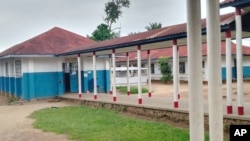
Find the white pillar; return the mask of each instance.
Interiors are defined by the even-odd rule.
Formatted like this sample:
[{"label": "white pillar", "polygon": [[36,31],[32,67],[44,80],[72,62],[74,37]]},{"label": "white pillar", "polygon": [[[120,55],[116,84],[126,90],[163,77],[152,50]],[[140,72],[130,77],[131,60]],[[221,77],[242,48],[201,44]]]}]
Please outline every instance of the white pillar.
[{"label": "white pillar", "polygon": [[202,60],[201,39],[201,23],[200,21],[201,17],[200,0],[187,0],[187,21],[188,53],[188,74],[189,74],[188,78],[189,100],[189,119],[190,137],[190,141],[203,141],[204,139],[204,114],[203,105],[202,74]]},{"label": "white pillar", "polygon": [[111,76],[113,76],[112,71],[112,57],[113,56],[109,55],[109,63],[110,77],[110,94],[112,95],[113,82],[111,81],[113,81],[113,77]]},{"label": "white pillar", "polygon": [[236,18],[235,16],[236,22],[236,51],[237,69],[237,91],[238,109],[238,115],[244,115],[243,98],[243,78],[242,61],[242,27],[241,14],[241,10],[240,8],[236,8]]},{"label": "white pillar", "polygon": [[81,58],[79,53],[77,58],[78,64],[78,97],[81,98],[82,97],[82,93],[81,80]]},{"label": "white pillar", "polygon": [[147,51],[148,57],[148,72],[147,70],[148,74],[148,97],[151,97],[152,95],[152,88],[151,75],[151,59],[150,50]]},{"label": "white pillar", "polygon": [[141,45],[138,45],[137,48],[137,64],[138,78],[138,104],[142,104],[142,92],[141,87],[142,89],[141,84]]},{"label": "white pillar", "polygon": [[226,80],[227,86],[226,84],[227,88],[227,114],[231,114],[233,113],[232,102],[232,62],[231,45],[231,32],[232,31],[228,30],[226,32]]},{"label": "white pillar", "polygon": [[112,88],[113,92],[113,101],[116,101],[117,100],[116,93],[116,62],[115,53],[115,49],[113,49],[112,52],[112,62],[113,66],[112,64],[113,68],[113,73],[112,77],[113,81],[112,80],[113,84],[113,90]]},{"label": "white pillar", "polygon": [[93,94],[94,92],[94,99],[97,99],[97,81],[96,68],[96,54],[97,53],[93,52],[93,77],[94,89]]},{"label": "white pillar", "polygon": [[130,78],[129,65],[129,54],[128,51],[126,54],[127,58],[127,94],[129,97],[130,93]]},{"label": "white pillar", "polygon": [[175,38],[173,41],[173,49],[172,47],[173,53],[173,85],[174,89],[173,94],[174,108],[178,108],[178,95],[179,91],[178,87],[179,89],[178,84],[179,86],[178,77],[178,72],[179,74],[178,69],[179,71],[178,66],[178,54],[177,45],[177,41]]},{"label": "white pillar", "polygon": [[207,0],[207,48],[208,56],[207,54],[208,62],[208,94],[209,116],[209,131],[210,141],[223,141],[223,114],[222,87],[221,66],[221,42],[220,21],[219,0]]}]

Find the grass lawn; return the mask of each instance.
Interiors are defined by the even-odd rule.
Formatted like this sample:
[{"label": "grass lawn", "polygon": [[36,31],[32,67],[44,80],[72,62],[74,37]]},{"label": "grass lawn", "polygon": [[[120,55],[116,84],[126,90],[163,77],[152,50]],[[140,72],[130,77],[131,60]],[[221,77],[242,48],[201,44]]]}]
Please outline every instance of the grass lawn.
[{"label": "grass lawn", "polygon": [[[117,87],[116,87],[118,91],[122,93],[123,94],[127,94],[127,86],[119,86]],[[130,94],[138,94],[138,88],[137,87],[131,86],[130,89]],[[142,93],[147,93],[148,91],[148,89],[144,88],[142,88]]]},{"label": "grass lawn", "polygon": [[[71,106],[73,107],[55,108],[49,108],[34,112],[30,117],[36,119],[33,127],[41,129],[44,131],[54,132],[60,134],[67,134],[70,139],[82,141],[189,141],[189,131],[186,129],[182,129],[170,126],[164,123],[146,120],[142,120],[122,115],[114,111],[100,108],[99,109],[81,106]],[[206,140],[208,140],[208,135],[206,135]]]}]

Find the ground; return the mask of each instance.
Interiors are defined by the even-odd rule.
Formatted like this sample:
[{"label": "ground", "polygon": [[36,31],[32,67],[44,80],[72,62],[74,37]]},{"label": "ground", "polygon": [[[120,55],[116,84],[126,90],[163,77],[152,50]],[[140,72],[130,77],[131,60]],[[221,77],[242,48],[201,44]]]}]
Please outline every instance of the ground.
[{"label": "ground", "polygon": [[[43,140],[49,141],[53,141],[57,140],[64,141],[68,141],[67,135],[59,135],[52,133],[43,132],[40,130],[33,128],[32,124],[34,121],[28,117],[31,113],[37,110],[45,108],[57,107],[68,106],[73,104],[60,101],[51,101],[51,99],[40,100],[36,100],[31,102],[18,102],[12,105],[7,105],[6,102],[9,99],[5,97],[7,96],[0,95],[0,141],[45,141]],[[165,84],[158,82],[153,82],[153,95],[161,96],[166,94],[170,99],[173,94],[173,88],[172,84]],[[244,82],[244,100],[250,102],[250,88],[249,86],[250,82]],[[181,83],[180,89],[180,93],[182,98],[188,98],[188,87],[187,83]],[[234,83],[232,87],[233,91],[233,100],[236,101],[236,83]],[[225,98],[226,92],[226,87],[223,83],[223,91],[222,89],[223,98]],[[204,85],[204,98],[207,98],[207,85]]]},{"label": "ground", "polygon": [[53,133],[43,132],[41,130],[35,129],[32,127],[33,119],[27,117],[34,111],[48,107],[49,108],[53,106],[57,107],[68,106],[73,104],[62,102],[49,102],[49,100],[32,101],[32,102],[17,103],[13,105],[5,105],[6,100],[5,96],[0,95],[0,126],[0,140],[3,141],[54,141],[58,140],[63,141],[68,141],[67,136],[65,135],[58,135]]}]

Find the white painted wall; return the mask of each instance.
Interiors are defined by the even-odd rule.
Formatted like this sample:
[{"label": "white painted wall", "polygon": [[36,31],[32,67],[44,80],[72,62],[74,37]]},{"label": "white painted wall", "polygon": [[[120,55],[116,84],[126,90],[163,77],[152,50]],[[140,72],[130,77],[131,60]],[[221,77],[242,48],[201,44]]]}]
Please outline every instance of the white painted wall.
[{"label": "white painted wall", "polygon": [[[98,58],[97,56],[96,61],[96,70],[109,70],[109,58]],[[84,71],[91,70],[93,70],[93,58],[91,57],[81,57],[82,59],[82,67]]]}]

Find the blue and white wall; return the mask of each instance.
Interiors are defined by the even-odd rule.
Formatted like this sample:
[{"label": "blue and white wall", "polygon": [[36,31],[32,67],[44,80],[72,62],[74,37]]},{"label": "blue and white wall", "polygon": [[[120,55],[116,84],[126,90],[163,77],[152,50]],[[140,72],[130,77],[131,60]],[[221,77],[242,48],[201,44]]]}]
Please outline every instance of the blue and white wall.
[{"label": "blue and white wall", "polygon": [[22,71],[21,84],[22,98],[27,100],[31,99],[40,98],[51,97],[60,95],[64,93],[63,76],[62,67],[62,63],[63,59],[62,58],[50,57],[39,58],[41,57],[37,58],[22,58],[21,63],[22,61]]},{"label": "blue and white wall", "polygon": [[[96,61],[96,65],[97,83],[97,92],[100,93],[108,93],[110,90],[110,76],[109,63],[109,59],[107,58],[98,58],[97,56]],[[85,92],[90,91],[88,92],[93,92],[93,61],[92,57],[88,57],[85,56],[81,57],[82,67],[82,71],[81,69],[82,75],[82,91]]]}]

